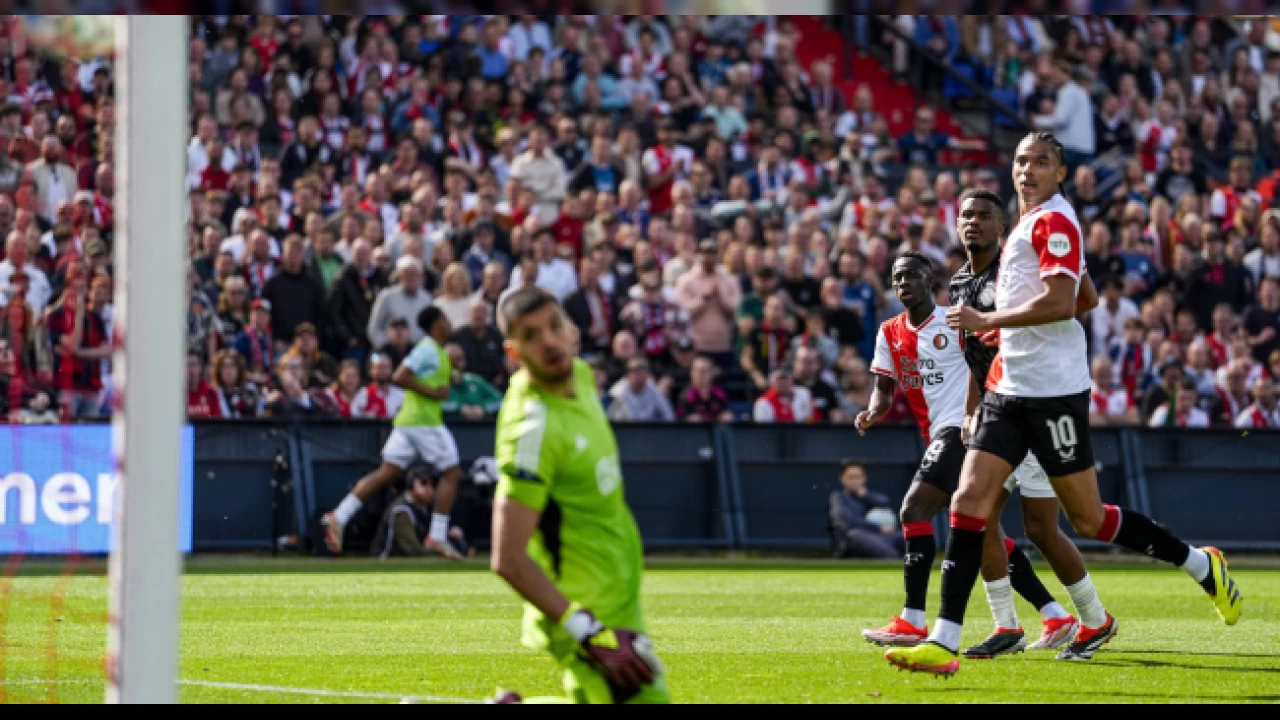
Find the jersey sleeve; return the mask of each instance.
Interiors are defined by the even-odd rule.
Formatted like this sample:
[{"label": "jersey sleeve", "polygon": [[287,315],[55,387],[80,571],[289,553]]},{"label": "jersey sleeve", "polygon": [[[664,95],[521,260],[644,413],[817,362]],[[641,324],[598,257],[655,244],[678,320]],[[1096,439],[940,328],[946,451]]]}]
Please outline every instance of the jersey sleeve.
[{"label": "jersey sleeve", "polygon": [[880,375],[896,380],[897,376],[894,363],[884,325],[883,323],[878,330],[873,358],[870,371],[875,374]]},{"label": "jersey sleeve", "polygon": [[439,367],[441,363],[439,348],[432,342],[419,342],[404,359],[403,363],[415,376],[424,377],[432,375]]},{"label": "jersey sleeve", "polygon": [[498,425],[495,452],[495,458],[500,476],[496,491],[498,497],[508,498],[539,512],[545,508],[550,488],[557,472],[559,459],[554,436],[548,425],[547,407],[540,400],[529,398],[517,407],[505,408]]},{"label": "jersey sleeve", "polygon": [[1035,222],[1031,235],[1031,241],[1039,260],[1040,274],[1042,278],[1057,274],[1065,274],[1078,281],[1083,271],[1084,255],[1081,234],[1076,225],[1066,216],[1057,212],[1047,212]]}]

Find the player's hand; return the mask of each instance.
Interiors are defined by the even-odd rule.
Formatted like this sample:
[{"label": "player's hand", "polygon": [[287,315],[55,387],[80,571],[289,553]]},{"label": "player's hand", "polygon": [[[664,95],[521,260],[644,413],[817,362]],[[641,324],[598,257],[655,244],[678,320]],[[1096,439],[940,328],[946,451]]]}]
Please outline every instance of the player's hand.
[{"label": "player's hand", "polygon": [[971,426],[972,415],[965,415],[962,420],[962,423],[960,428],[961,436],[961,441],[966,444],[972,435],[970,428]]},{"label": "player's hand", "polygon": [[986,325],[986,315],[971,307],[960,305],[949,307],[946,316],[947,324],[949,328],[976,332],[990,330]]},{"label": "player's hand", "polygon": [[[622,688],[636,688],[652,683],[657,673],[661,671],[660,665],[647,647],[649,643],[647,638],[633,631],[608,628],[598,621],[590,611],[575,603],[570,606],[560,624],[572,636],[576,639],[582,652],[588,661],[607,676],[611,683]],[[649,657],[642,657],[641,652]]]},{"label": "player's hand", "polygon": [[869,410],[862,410],[857,416],[854,423],[857,430],[861,436],[865,436],[865,431],[875,424],[876,420]]}]

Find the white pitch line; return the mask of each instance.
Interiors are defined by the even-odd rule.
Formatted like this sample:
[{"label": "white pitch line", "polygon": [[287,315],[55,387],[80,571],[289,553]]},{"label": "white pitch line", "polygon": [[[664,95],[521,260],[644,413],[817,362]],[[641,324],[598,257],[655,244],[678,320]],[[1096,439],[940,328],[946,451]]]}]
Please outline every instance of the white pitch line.
[{"label": "white pitch line", "polygon": [[433,703],[452,704],[479,704],[478,700],[426,695],[413,695],[394,693],[376,693],[352,691],[340,691],[267,685],[182,679],[178,681],[178,685],[255,692],[311,696],[318,697],[381,700],[407,700]]}]

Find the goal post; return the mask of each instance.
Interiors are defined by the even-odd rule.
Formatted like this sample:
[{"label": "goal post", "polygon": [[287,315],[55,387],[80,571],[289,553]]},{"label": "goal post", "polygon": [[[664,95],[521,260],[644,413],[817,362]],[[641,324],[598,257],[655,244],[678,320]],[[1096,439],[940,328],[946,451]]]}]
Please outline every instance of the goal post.
[{"label": "goal post", "polygon": [[184,212],[187,121],[187,16],[129,16],[117,20],[116,133],[118,191],[115,237],[115,346],[113,371],[117,402],[113,412],[114,448],[120,480],[109,567],[109,606],[106,702],[111,703],[176,703],[181,558],[179,548],[179,493],[186,294]]}]

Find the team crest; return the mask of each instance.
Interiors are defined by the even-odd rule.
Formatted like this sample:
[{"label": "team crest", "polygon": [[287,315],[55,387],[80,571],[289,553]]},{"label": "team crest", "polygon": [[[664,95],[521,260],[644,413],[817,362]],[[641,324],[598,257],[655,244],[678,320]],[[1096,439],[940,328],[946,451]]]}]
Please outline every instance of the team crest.
[{"label": "team crest", "polygon": [[940,333],[934,336],[933,341],[934,346],[939,350],[945,350],[949,344],[948,336]]},{"label": "team crest", "polygon": [[986,284],[979,293],[978,303],[980,307],[994,307],[996,291],[994,286],[990,284]]}]

